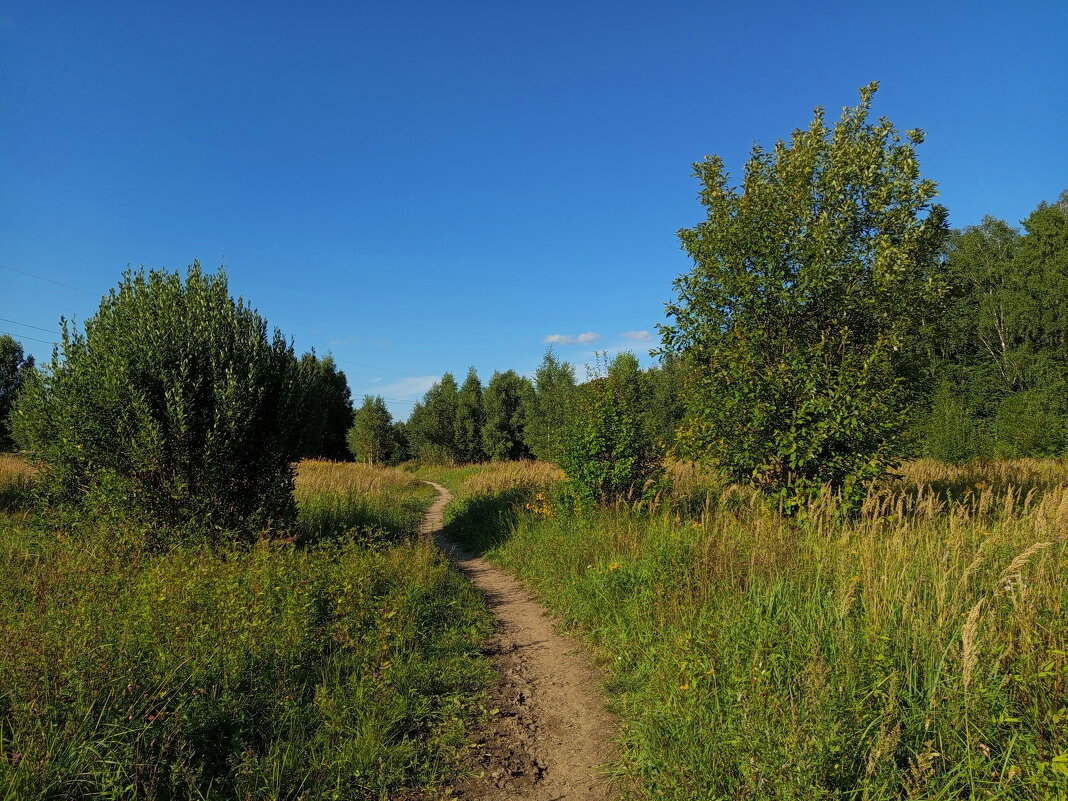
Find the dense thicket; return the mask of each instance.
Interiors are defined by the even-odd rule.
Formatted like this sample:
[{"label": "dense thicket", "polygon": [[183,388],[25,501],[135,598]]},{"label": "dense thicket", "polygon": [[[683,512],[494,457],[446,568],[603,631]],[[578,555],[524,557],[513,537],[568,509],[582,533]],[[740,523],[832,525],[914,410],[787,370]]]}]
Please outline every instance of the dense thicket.
[{"label": "dense thicket", "polygon": [[955,463],[977,457],[1062,456],[1068,446],[1068,195],[1065,191],[1056,204],[1041,203],[1023,222],[1023,231],[990,217],[951,236],[945,262],[949,293],[936,323],[931,372],[936,385],[929,413],[920,420],[918,431],[922,453]]},{"label": "dense thicket", "polygon": [[590,380],[576,389],[573,394],[574,407],[563,431],[563,446],[559,463],[568,477],[571,492],[583,501],[610,502],[619,499],[637,501],[651,488],[653,480],[661,468],[663,455],[654,432],[653,419],[647,411],[650,395],[637,359],[632,353],[622,352],[609,362],[604,356]]},{"label": "dense thicket", "polygon": [[524,434],[526,445],[536,458],[559,463],[565,448],[565,433],[569,424],[576,381],[573,367],[568,362],[560,362],[550,348],[546,353],[541,364],[536,371],[533,379],[534,391],[527,394],[524,409]]},{"label": "dense thicket", "polygon": [[277,330],[270,337],[266,321],[242,300],[230,297],[225,273],[205,274],[195,262],[185,274],[156,271],[128,271],[80,332],[63,320],[61,346],[45,370],[24,383],[13,413],[14,434],[22,447],[32,451],[46,469],[47,485],[56,498],[92,510],[139,518],[152,528],[215,540],[229,532],[252,533],[291,522],[294,514],[292,462],[299,450],[301,393],[293,348]]},{"label": "dense thicket", "polygon": [[303,354],[297,366],[298,385],[301,396],[301,427],[298,451],[302,458],[335,460],[339,461],[348,459],[349,453],[345,437],[353,421],[353,411],[351,395],[344,372],[338,369],[332,356],[319,357],[313,351]]},{"label": "dense thicket", "polygon": [[417,458],[431,463],[454,463],[460,460],[456,440],[458,397],[458,387],[452,374],[447,372],[424,395],[422,401],[414,405],[406,429],[412,451]]},{"label": "dense thicket", "polygon": [[470,367],[464,382],[457,392],[455,430],[456,460],[462,463],[475,463],[484,461],[485,457],[482,434],[484,425],[483,389],[474,367]]},{"label": "dense thicket", "polygon": [[487,457],[494,460],[516,460],[530,457],[531,453],[526,441],[525,420],[523,410],[534,390],[530,381],[522,377],[512,370],[495,372],[488,384],[483,395],[484,425],[482,432],[482,446]]},{"label": "dense thicket", "polygon": [[26,357],[21,344],[9,335],[3,333],[0,337],[0,451],[10,450],[15,444],[11,432],[10,415],[13,404],[25,376],[33,372],[34,357]]}]

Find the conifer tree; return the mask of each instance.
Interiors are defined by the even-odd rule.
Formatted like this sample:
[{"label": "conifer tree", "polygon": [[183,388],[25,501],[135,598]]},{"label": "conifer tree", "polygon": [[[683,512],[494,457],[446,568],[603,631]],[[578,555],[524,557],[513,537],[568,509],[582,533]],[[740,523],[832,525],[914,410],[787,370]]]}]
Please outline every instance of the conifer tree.
[{"label": "conifer tree", "polygon": [[530,457],[530,452],[524,441],[524,426],[523,409],[533,391],[532,384],[512,370],[495,372],[487,386],[483,396],[485,418],[483,430],[483,450],[491,460],[515,460]]},{"label": "conifer tree", "polygon": [[524,442],[537,459],[559,462],[564,446],[564,433],[571,419],[573,396],[576,387],[574,369],[569,363],[558,361],[549,347],[534,377],[534,392],[527,395],[523,412],[524,424]]},{"label": "conifer tree", "polygon": [[464,382],[457,394],[455,428],[456,459],[462,463],[474,463],[483,461],[485,457],[482,445],[482,432],[484,419],[483,402],[483,389],[474,367],[470,367]]}]

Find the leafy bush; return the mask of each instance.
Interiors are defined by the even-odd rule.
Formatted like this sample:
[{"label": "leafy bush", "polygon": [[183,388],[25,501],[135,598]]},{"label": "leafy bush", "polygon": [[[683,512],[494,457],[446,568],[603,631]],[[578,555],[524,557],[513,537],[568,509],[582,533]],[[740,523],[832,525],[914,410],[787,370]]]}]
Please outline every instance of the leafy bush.
[{"label": "leafy bush", "polygon": [[997,455],[1009,458],[1054,456],[1062,454],[1068,441],[1068,426],[1056,399],[1039,390],[1027,390],[1007,397],[999,404],[993,421]]},{"label": "leafy bush", "polygon": [[604,374],[577,388],[572,422],[566,431],[565,445],[559,456],[560,466],[568,476],[571,492],[584,501],[608,502],[623,498],[634,501],[640,498],[660,469],[661,453],[654,440],[643,400],[643,377],[634,354],[623,352],[604,367]]},{"label": "leafy bush", "polygon": [[939,386],[934,395],[931,409],[926,419],[923,432],[923,447],[929,457],[952,464],[963,463],[980,455],[982,451],[982,438],[977,423],[963,402],[957,397],[949,386],[943,383]]},{"label": "leafy bush", "polygon": [[44,479],[53,497],[81,505],[83,509],[134,517],[150,527],[215,540],[225,532],[253,532],[289,523],[295,515],[291,461],[296,453],[299,399],[293,350],[278,331],[268,338],[266,323],[255,310],[230,296],[225,273],[205,274],[195,262],[183,280],[177,272],[127,271],[80,333],[63,320],[62,346],[40,379],[25,382],[12,417],[16,438],[47,467]]}]

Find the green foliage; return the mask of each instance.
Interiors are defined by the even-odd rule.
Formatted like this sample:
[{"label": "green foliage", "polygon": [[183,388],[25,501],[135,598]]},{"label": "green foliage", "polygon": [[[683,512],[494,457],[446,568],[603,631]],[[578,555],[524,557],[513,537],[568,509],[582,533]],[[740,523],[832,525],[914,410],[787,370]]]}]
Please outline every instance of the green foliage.
[{"label": "green foliage", "polygon": [[393,422],[392,431],[393,442],[394,446],[390,463],[399,464],[413,458],[412,448],[408,434],[408,427],[406,423],[398,420]]},{"label": "green foliage", "polygon": [[901,451],[900,439],[921,386],[917,380],[928,319],[943,291],[937,260],[945,234],[945,210],[929,201],[936,195],[934,182],[920,178],[914,147],[924,139],[920,131],[907,131],[904,142],[889,120],[867,120],[876,83],[862,89],[860,102],[829,129],[819,108],[810,126],[768,151],[754,147],[740,188],[730,187],[722,159],[712,156],[695,166],[708,219],[679,233],[683,247],[695,262],[694,270],[675,281],[678,299],[666,308],[674,323],[661,329],[665,350],[683,357],[692,375],[683,441],[689,454],[716,463],[733,479],[779,492],[788,506],[826,483],[855,500],[866,482],[883,472]]},{"label": "green foliage", "polygon": [[637,358],[625,351],[603,366],[602,373],[577,389],[573,396],[575,406],[570,426],[566,429],[565,446],[559,458],[560,466],[568,476],[570,490],[582,501],[607,503],[622,499],[635,502],[648,492],[660,469],[663,451],[656,445],[645,409],[647,405],[643,396],[643,377]]},{"label": "green foliage", "polygon": [[183,278],[177,273],[128,271],[79,333],[63,320],[62,346],[40,379],[27,382],[13,412],[16,439],[45,464],[47,486],[56,499],[81,505],[82,510],[138,519],[150,529],[212,540],[238,532],[250,537],[260,530],[287,525],[294,518],[292,460],[296,454],[300,398],[292,348],[277,330],[269,339],[266,322],[242,301],[230,298],[225,274],[205,274],[195,262]]},{"label": "green foliage", "polygon": [[565,432],[569,424],[575,388],[574,368],[568,363],[558,361],[549,347],[534,377],[534,392],[526,394],[523,412],[524,426],[524,442],[537,459],[558,463],[563,454]]},{"label": "green foliage", "polygon": [[[966,412],[987,435],[983,447],[989,455],[1041,456],[1064,452],[1065,398],[1068,391],[1068,267],[1068,192],[1057,205],[1041,204],[1024,222],[1024,233],[990,217],[951,236],[945,263],[950,292],[936,322],[931,371],[944,383],[953,386],[953,393]],[[926,428],[933,436],[944,429],[945,421],[933,418],[945,411],[935,404]],[[942,443],[925,442],[924,449],[931,454],[943,453]]]},{"label": "green foliage", "polygon": [[1057,456],[1065,452],[1068,441],[1068,419],[1064,414],[1064,395],[1051,396],[1040,390],[1026,390],[1006,397],[999,405],[993,420],[993,430],[995,445],[995,455],[1008,458]]},{"label": "green foliage", "polygon": [[682,424],[685,416],[685,408],[683,400],[685,387],[685,367],[682,359],[666,354],[659,365],[646,371],[644,393],[648,399],[647,412],[650,429],[659,448],[665,452],[674,449],[679,428]]},{"label": "green foliage", "polygon": [[382,397],[378,396],[365,395],[361,407],[354,413],[352,425],[347,434],[347,443],[353,457],[358,461],[373,465],[386,463],[393,461],[397,445],[394,433],[392,417]]},{"label": "green foliage", "polygon": [[297,365],[297,374],[301,397],[301,424],[299,454],[301,458],[321,458],[341,461],[348,458],[349,452],[346,442],[346,435],[353,422],[353,412],[351,395],[344,372],[338,369],[331,355],[320,358],[312,351],[303,355]]},{"label": "green foliage", "polygon": [[492,460],[516,460],[530,457],[530,451],[524,442],[525,428],[523,409],[534,390],[531,382],[511,370],[503,372],[495,372],[487,386],[483,398],[485,420],[482,431],[482,443],[485,454]]},{"label": "green foliage", "polygon": [[413,453],[417,458],[429,463],[452,463],[458,461],[458,450],[456,442],[456,426],[458,399],[458,387],[451,373],[446,372],[425,394],[421,403],[415,405],[408,421],[407,432]]},{"label": "green foliage", "polygon": [[15,443],[11,431],[10,415],[16,398],[25,377],[34,370],[34,357],[25,357],[22,345],[10,335],[0,333],[0,451],[11,450]]},{"label": "green foliage", "polygon": [[941,383],[933,396],[931,409],[926,418],[923,435],[925,455],[950,464],[961,464],[984,454],[984,441],[977,424],[965,405],[954,393],[949,384]]},{"label": "green foliage", "polygon": [[482,431],[484,424],[483,389],[474,367],[471,367],[457,395],[455,429],[456,458],[459,463],[476,463],[485,460],[482,441]]}]

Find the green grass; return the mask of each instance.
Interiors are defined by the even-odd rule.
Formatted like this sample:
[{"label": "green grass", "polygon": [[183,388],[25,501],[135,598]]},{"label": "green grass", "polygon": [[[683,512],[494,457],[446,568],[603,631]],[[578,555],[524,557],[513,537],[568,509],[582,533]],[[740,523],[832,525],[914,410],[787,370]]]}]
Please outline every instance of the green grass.
[{"label": "green grass", "polygon": [[811,508],[804,524],[782,519],[750,492],[712,483],[700,503],[693,482],[680,481],[680,504],[665,497],[651,514],[637,514],[624,508],[570,511],[542,485],[462,491],[450,517],[452,533],[530,582],[548,605],[596,646],[610,672],[607,695],[624,720],[623,767],[651,799],[1064,799],[1068,788],[1068,498],[1063,483],[1046,481],[1033,492],[979,486],[959,502],[947,504],[944,494],[918,488],[916,476],[870,498],[861,517],[843,522],[828,503]]},{"label": "green grass", "polygon": [[317,475],[305,465],[297,488],[303,519],[295,536],[238,548],[175,548],[158,555],[140,547],[140,533],[98,523],[59,525],[48,516],[0,515],[0,739],[0,799],[377,799],[414,797],[452,777],[489,674],[478,645],[490,628],[483,600],[428,543],[404,537],[433,494],[408,476],[369,472],[356,466],[326,466]]}]

